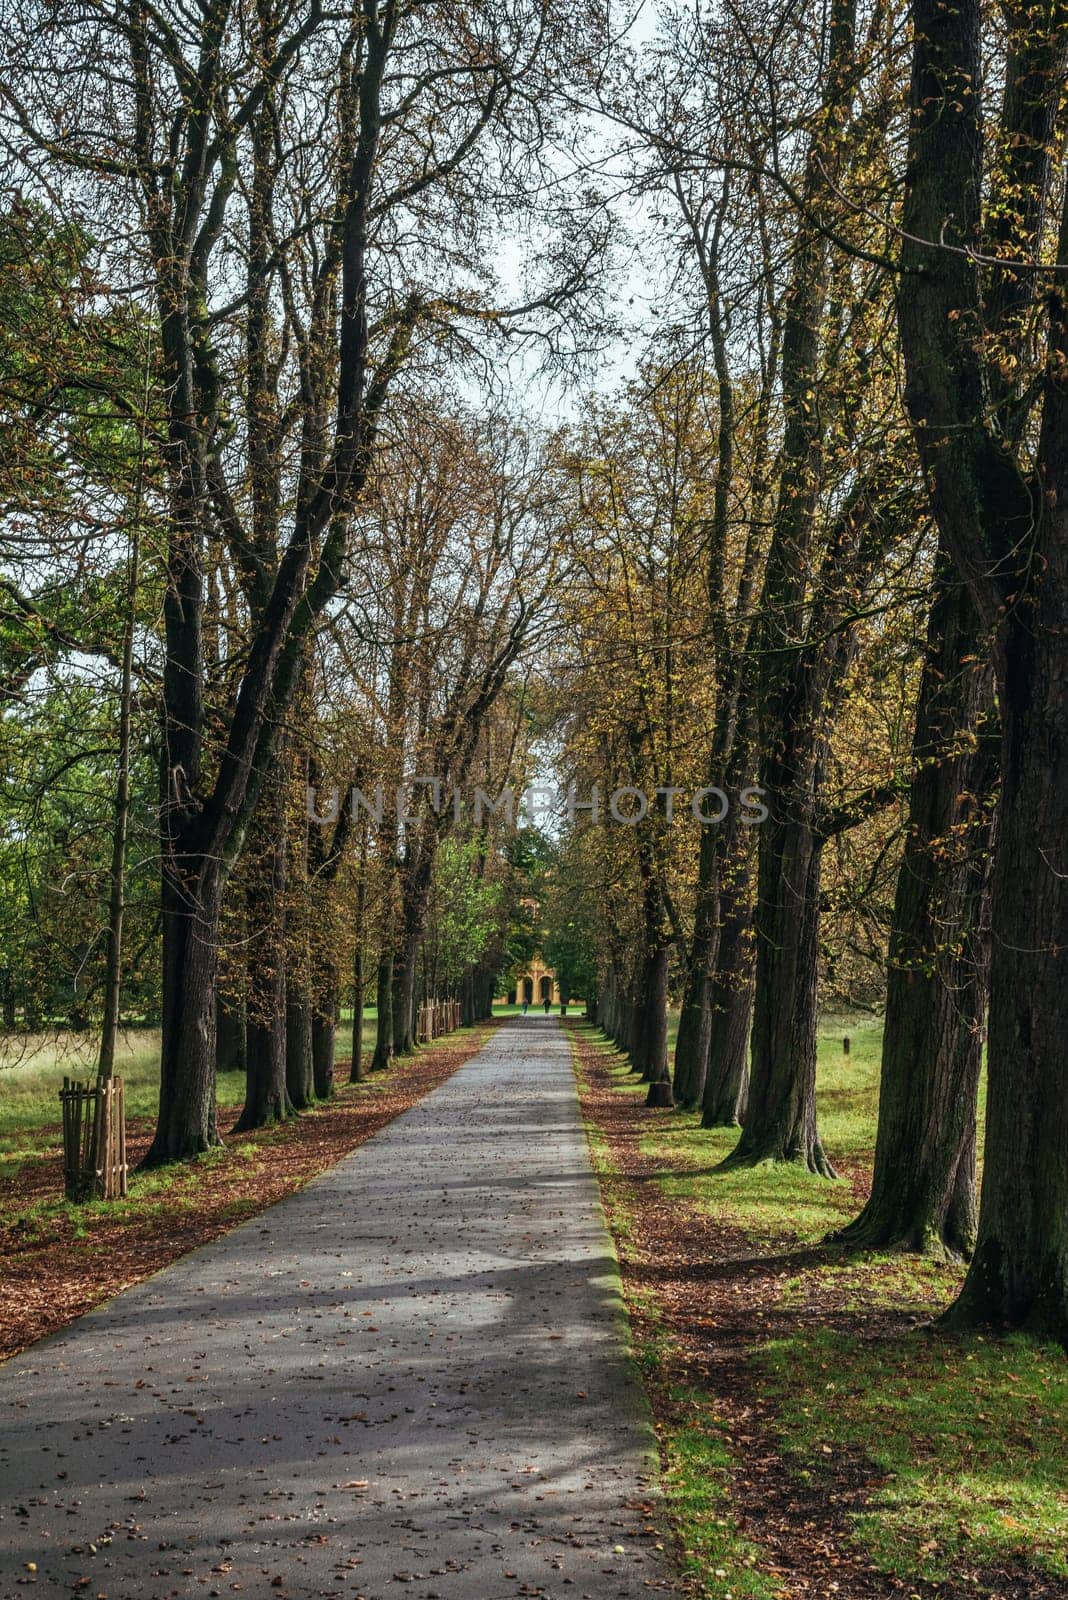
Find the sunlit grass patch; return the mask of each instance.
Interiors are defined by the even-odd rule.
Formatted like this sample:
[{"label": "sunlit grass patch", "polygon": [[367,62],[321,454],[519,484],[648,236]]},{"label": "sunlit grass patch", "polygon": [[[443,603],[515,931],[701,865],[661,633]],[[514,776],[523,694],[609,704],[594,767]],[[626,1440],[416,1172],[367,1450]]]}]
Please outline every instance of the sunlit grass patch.
[{"label": "sunlit grass patch", "polygon": [[[663,1493],[678,1539],[688,1592],[718,1600],[770,1600],[782,1593],[780,1586],[757,1567],[759,1549],[743,1536],[729,1500],[731,1457],[725,1424],[718,1420],[712,1398],[697,1386],[678,1383],[663,1391],[663,1375],[673,1359],[674,1345],[653,1292],[631,1284],[627,1292],[632,1319],[632,1349],[634,1360],[647,1385],[657,1387],[664,1402],[657,1406],[657,1436],[661,1451]],[[629,1248],[635,1237],[634,1217],[615,1178],[610,1142],[595,1122],[584,1119],[594,1167],[600,1179],[606,1214],[617,1247]],[[609,1056],[616,1048],[591,1028],[581,1028],[581,1046]],[[620,1089],[645,1088],[629,1080],[626,1060],[610,1069]],[[573,1037],[572,1054],[580,1079],[585,1073]]]},{"label": "sunlit grass patch", "polygon": [[665,1165],[657,1181],[668,1195],[714,1209],[718,1221],[744,1231],[755,1244],[785,1239],[798,1242],[818,1239],[850,1217],[857,1210],[847,1185],[816,1178],[796,1166],[768,1164],[724,1173],[716,1169],[737,1144],[738,1129],[701,1130],[699,1113],[677,1112],[662,1116],[641,1139],[641,1149]]},{"label": "sunlit grass patch", "polygon": [[1068,1356],[1017,1337],[1003,1341],[911,1335],[874,1341],[823,1329],[807,1329],[767,1346],[758,1359],[778,1404],[785,1446],[802,1472],[816,1468],[841,1447],[862,1451],[889,1480],[853,1518],[853,1532],[881,1568],[908,1577],[943,1579],[970,1569],[1009,1563],[1068,1578],[1068,1487],[1064,1469],[1068,1407]]},{"label": "sunlit grass patch", "polygon": [[905,1253],[888,1254],[868,1254],[862,1257],[842,1254],[819,1262],[786,1279],[779,1287],[779,1305],[790,1308],[804,1307],[816,1296],[828,1296],[843,1311],[882,1309],[924,1316],[937,1314],[955,1293],[964,1275],[963,1266]]},{"label": "sunlit grass patch", "polygon": [[[95,1075],[99,1039],[94,1034],[54,1031],[40,1034],[0,1036],[0,1180],[13,1177],[24,1160],[59,1149],[61,1116],[59,1094],[65,1076],[87,1080]],[[124,1079],[127,1118],[154,1117],[159,1106],[160,1034],[158,1029],[132,1029],[119,1034],[114,1071]],[[241,1106],[245,1090],[244,1072],[220,1073],[217,1078],[217,1097],[220,1107]],[[376,1017],[373,1010],[364,1013],[363,1054],[368,1059],[375,1042]],[[351,1030],[340,1025],[337,1044],[339,1059],[347,1060]],[[339,1071],[337,1085],[340,1090],[347,1076],[347,1066]]]},{"label": "sunlit grass patch", "polygon": [[778,1582],[758,1568],[760,1549],[743,1535],[732,1512],[730,1493],[731,1456],[725,1426],[717,1419],[714,1404],[707,1392],[692,1386],[674,1386],[668,1394],[668,1405],[678,1421],[664,1431],[665,1491],[682,1539],[684,1572],[699,1585],[699,1593],[727,1600],[769,1600],[782,1592]]},{"label": "sunlit grass patch", "polygon": [[[747,1233],[755,1243],[777,1240],[814,1243],[852,1218],[858,1208],[848,1183],[831,1183],[793,1166],[771,1164],[725,1173],[716,1170],[737,1144],[739,1129],[701,1129],[699,1112],[677,1111],[656,1116],[642,1140],[642,1149],[665,1165],[659,1181],[666,1192],[706,1208],[714,1207],[718,1219]],[[855,1163],[870,1154],[875,1135],[882,1028],[879,1019],[847,1019],[828,1017],[820,1031],[817,1085],[818,1115],[823,1142],[832,1160]],[[846,1055],[842,1041],[848,1035],[851,1049]]]},{"label": "sunlit grass patch", "polygon": [[[1068,1579],[1068,1356],[1021,1339],[953,1338],[920,1330],[888,1335],[880,1331],[887,1315],[928,1325],[956,1295],[964,1268],[904,1254],[849,1254],[836,1249],[809,1251],[856,1214],[861,1205],[850,1182],[828,1182],[786,1164],[722,1173],[718,1165],[736,1144],[738,1130],[702,1130],[697,1112],[653,1112],[643,1124],[641,1147],[661,1167],[657,1181],[665,1191],[743,1233],[754,1257],[772,1254],[761,1290],[794,1329],[768,1346],[754,1324],[752,1348],[756,1378],[774,1400],[788,1463],[800,1479],[817,1480],[841,1451],[872,1467],[873,1486],[865,1508],[850,1515],[849,1534],[877,1566],[904,1582],[954,1580],[1004,1568]],[[745,1595],[729,1552],[732,1532],[726,1475],[727,1447],[714,1427],[714,1398],[698,1390],[662,1433],[679,1525],[707,1593]],[[870,1165],[876,1130],[882,1028],[878,1020],[829,1017],[820,1028],[817,1104],[821,1134],[830,1159],[858,1183]],[[827,1325],[827,1313],[856,1319],[857,1334]],[[620,1090],[633,1088],[622,1057],[610,1075]],[[662,1370],[662,1354],[649,1350],[650,1377]],[[727,1543],[722,1557],[714,1541],[723,1533]],[[730,1574],[716,1588],[716,1570]]]},{"label": "sunlit grass patch", "polygon": [[[95,1075],[99,1040],[89,1034],[56,1032],[31,1035],[11,1035],[0,1040],[0,1149],[10,1151],[18,1142],[31,1147],[39,1143],[40,1129],[61,1122],[59,1094],[65,1076],[86,1079]],[[160,1046],[160,1031],[145,1029],[121,1034],[117,1043],[115,1072],[124,1079],[127,1116],[151,1115],[158,1105]]]}]

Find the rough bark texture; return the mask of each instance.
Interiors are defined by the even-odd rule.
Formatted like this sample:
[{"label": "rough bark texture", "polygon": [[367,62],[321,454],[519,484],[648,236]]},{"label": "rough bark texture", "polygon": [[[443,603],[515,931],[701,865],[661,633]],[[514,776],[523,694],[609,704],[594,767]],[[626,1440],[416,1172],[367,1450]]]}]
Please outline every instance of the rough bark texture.
[{"label": "rough bark texture", "polygon": [[417,1046],[415,1035],[416,1003],[416,985],[419,948],[418,937],[404,942],[394,958],[393,975],[393,1010],[394,1048],[397,1055],[413,1053]]},{"label": "rough bark texture", "polygon": [[265,798],[266,802],[256,828],[253,848],[258,857],[249,887],[248,923],[251,930],[259,930],[253,942],[255,953],[249,969],[247,1036],[246,1099],[234,1132],[261,1127],[290,1116],[293,1110],[286,1086],[286,978],[285,953],[286,828],[285,789],[280,773],[274,775]]},{"label": "rough bark texture", "polygon": [[688,957],[674,1058],[673,1092],[676,1103],[684,1108],[700,1104],[704,1086],[711,1037],[710,980],[716,959],[719,930],[718,844],[714,827],[703,827],[700,836],[694,930]]},{"label": "rough bark texture", "polygon": [[297,1111],[308,1109],[315,1101],[312,1038],[313,1009],[306,979],[302,972],[287,977],[285,1010],[286,1018],[286,1085],[291,1106]]},{"label": "rough bark texture", "polygon": [[632,997],[629,1050],[632,1070],[652,1085],[647,1101],[648,1105],[669,1106],[674,1105],[667,1049],[667,1014],[669,969],[672,938],[668,923],[657,836],[661,825],[659,819],[650,818],[648,824],[639,824],[637,831],[637,859],[642,888],[642,911],[640,955]]},{"label": "rough bark texture", "polygon": [[650,1085],[646,1100],[647,1107],[670,1107],[674,1106],[668,1055],[668,988],[670,947],[662,943],[653,953],[647,971],[643,1008],[646,1017],[645,1034],[645,1054],[643,1075]]},{"label": "rough bark texture", "polygon": [[[301,439],[290,516],[280,514],[282,473],[294,470],[273,429],[289,362],[278,359],[278,324],[270,305],[278,245],[271,228],[272,185],[277,174],[277,78],[270,48],[261,51],[245,127],[239,130],[220,66],[229,19],[220,13],[193,25],[191,48],[205,66],[190,78],[184,113],[173,121],[156,96],[154,44],[141,17],[122,32],[146,74],[128,158],[142,188],[144,229],[159,323],[159,388],[167,409],[162,454],[169,492],[161,748],[161,857],[163,869],[163,1035],[159,1118],[148,1164],[194,1155],[217,1142],[214,1091],[214,985],[222,891],[272,773],[279,730],[298,685],[313,627],[342,585],[352,511],[372,466],[379,415],[390,384],[406,358],[422,307],[410,296],[381,341],[367,314],[368,253],[383,113],[380,92],[393,40],[385,29],[367,44],[353,109],[359,127],[341,173],[338,215],[326,224],[332,245],[318,254],[308,285],[311,310],[305,333],[316,359],[301,362],[303,411],[292,432]],[[238,141],[251,134],[244,362],[239,384],[223,378],[206,309],[236,168]],[[204,696],[214,677],[206,664],[204,556],[221,537],[248,610],[248,633],[232,693],[210,718]],[[221,442],[244,405],[248,427],[240,493],[232,494]],[[171,179],[158,185],[159,114],[172,129]],[[206,740],[226,733],[206,772]],[[247,480],[252,490],[248,519],[238,511]],[[273,1083],[260,1111],[279,1099]]]},{"label": "rough bark texture", "polygon": [[754,963],[749,868],[749,841],[738,840],[738,850],[729,872],[725,874],[721,895],[721,924],[717,962],[710,986],[711,1033],[708,1063],[702,1098],[702,1126],[706,1128],[744,1124],[748,1100],[749,1074],[748,1064],[749,1038],[754,987]]},{"label": "rough bark texture", "polygon": [[431,886],[436,849],[436,835],[430,829],[420,841],[415,859],[405,860],[399,875],[401,895],[401,936],[394,956],[393,999],[394,1046],[398,1054],[410,1053],[416,1048],[415,1027],[417,967],[429,909]]},{"label": "rough bark texture", "polygon": [[171,873],[165,873],[162,896],[163,958],[163,1028],[160,1106],[155,1137],[142,1165],[147,1168],[201,1154],[221,1143],[217,1126],[215,1084],[215,987],[220,896],[215,873],[207,870],[187,888],[176,886]]},{"label": "rough bark texture", "polygon": [[327,1100],[333,1095],[337,1020],[339,1007],[339,980],[337,966],[331,956],[321,957],[317,964],[312,1021],[312,1056],[314,1093],[317,1100]]},{"label": "rough bark texture", "polygon": [[815,1094],[818,993],[819,874],[822,844],[809,819],[775,811],[762,826],[759,855],[756,977],[751,1076],[746,1119],[741,1140],[724,1165],[752,1165],[768,1160],[794,1162],[825,1178],[836,1175],[825,1154],[817,1131]]},{"label": "rough bark texture", "polygon": [[387,945],[381,951],[378,965],[376,995],[377,1011],[376,1041],[371,1066],[372,1071],[386,1070],[391,1064],[394,1052],[393,1011],[393,949]]},{"label": "rough bark texture", "polygon": [[[992,963],[986,1139],[980,1227],[970,1270],[953,1316],[955,1322],[993,1322],[1033,1329],[1068,1343],[1068,863],[1068,658],[1062,634],[1067,603],[1057,626],[1052,618],[1028,640],[1018,633],[1011,646],[1007,689],[1016,702],[1001,711],[1008,726],[1002,753],[1003,782],[997,858],[992,887],[994,958]],[[1061,530],[1062,593],[1068,603],[1068,573],[1063,570],[1068,541],[1068,525]],[[1068,473],[1062,490],[1068,500]],[[1026,666],[1015,658],[1029,654]]]},{"label": "rough bark texture", "polygon": [[897,884],[890,948],[878,1124],[872,1191],[867,1206],[839,1238],[862,1247],[907,1249],[937,1256],[970,1257],[976,1235],[976,1110],[989,979],[988,905],[991,792],[998,762],[985,721],[993,704],[989,670],[984,664],[978,619],[966,587],[943,566],[940,592],[931,613],[927,655],[918,700],[913,758],[917,773],[911,788],[907,839]]},{"label": "rough bark texture", "polygon": [[247,1035],[248,1056],[245,1103],[240,1118],[232,1130],[236,1133],[266,1126],[293,1114],[286,1087],[285,1044],[286,1040],[284,972],[265,967],[262,976],[254,982],[255,1009],[249,1020]]},{"label": "rough bark texture", "polygon": [[[743,1135],[728,1164],[747,1165],[770,1160],[796,1162],[823,1176],[834,1176],[817,1134],[815,1099],[820,839],[817,829],[822,793],[831,686],[842,661],[832,642],[840,619],[829,596],[834,579],[824,560],[815,600],[810,591],[823,463],[823,412],[812,398],[819,384],[821,339],[828,289],[828,244],[808,216],[802,218],[783,319],[782,380],[785,419],[779,497],[765,573],[757,702],[762,750],[761,780],[770,814],[760,829],[756,905],[756,985],[749,1103]],[[804,187],[815,211],[838,172],[844,146],[841,134],[854,93],[856,0],[835,0],[830,13],[829,48],[820,115],[807,154]],[[850,549],[844,518],[841,551]]]},{"label": "rough bark texture", "polygon": [[[983,230],[982,17],[978,0],[943,8],[934,0],[915,0],[910,134],[898,313],[907,374],[906,397],[942,538],[968,585],[981,618],[994,632],[1002,737],[998,846],[992,885],[992,950],[986,1143],[980,1217],[975,1253],[951,1321],[1024,1327],[1068,1341],[1068,833],[1068,657],[1063,640],[1068,598],[1068,314],[1061,276],[1038,280],[1048,321],[1049,356],[1034,469],[1012,449],[1020,424],[1007,401],[1019,405],[998,360],[974,335],[985,324],[984,301],[993,297],[1001,312],[999,331],[1015,355],[1010,327],[1038,309],[1035,273],[1011,270],[1012,256],[1033,257],[1040,249],[1068,40],[1064,10],[1008,12],[1007,80],[999,136],[1007,206],[993,204],[989,228]],[[987,265],[984,286],[975,249],[990,237],[1010,266],[1003,274]],[[1056,255],[1068,256],[1068,195]]]},{"label": "rough bark texture", "polygon": [[354,993],[350,1068],[349,1081],[354,1083],[364,1081],[366,1074],[363,1061],[364,991],[365,986],[363,941],[362,935],[358,938],[354,959]]}]

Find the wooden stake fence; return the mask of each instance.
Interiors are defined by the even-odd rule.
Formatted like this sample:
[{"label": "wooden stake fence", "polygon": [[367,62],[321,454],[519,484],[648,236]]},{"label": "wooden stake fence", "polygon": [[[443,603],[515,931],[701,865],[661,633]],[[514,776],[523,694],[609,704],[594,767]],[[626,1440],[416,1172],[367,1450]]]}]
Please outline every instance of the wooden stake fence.
[{"label": "wooden stake fence", "polygon": [[459,1000],[449,1000],[441,1001],[433,1000],[423,1003],[418,1009],[416,1034],[418,1043],[425,1043],[459,1028],[461,1012]]},{"label": "wooden stake fence", "polygon": [[124,1083],[120,1077],[93,1082],[82,1082],[65,1077],[59,1096],[62,1104],[64,1155],[64,1182],[66,1198],[78,1203],[94,1199],[113,1199],[126,1197],[128,1175],[125,1126]]}]

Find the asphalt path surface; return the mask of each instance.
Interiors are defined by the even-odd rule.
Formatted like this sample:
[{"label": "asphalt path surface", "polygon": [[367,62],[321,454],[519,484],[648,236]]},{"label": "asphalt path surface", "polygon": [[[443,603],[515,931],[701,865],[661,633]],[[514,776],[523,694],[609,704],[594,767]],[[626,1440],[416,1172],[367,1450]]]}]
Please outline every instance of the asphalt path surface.
[{"label": "asphalt path surface", "polygon": [[501,1026],[474,1060],[323,1177],[211,1245],[198,1250],[0,1368],[0,1594],[154,1600],[202,1595],[383,1600],[509,1600],[523,1596],[625,1600],[673,1589],[669,1542],[660,1528],[652,1434],[629,1358],[613,1260],[587,1151],[565,1034],[553,1017],[528,1016]]}]

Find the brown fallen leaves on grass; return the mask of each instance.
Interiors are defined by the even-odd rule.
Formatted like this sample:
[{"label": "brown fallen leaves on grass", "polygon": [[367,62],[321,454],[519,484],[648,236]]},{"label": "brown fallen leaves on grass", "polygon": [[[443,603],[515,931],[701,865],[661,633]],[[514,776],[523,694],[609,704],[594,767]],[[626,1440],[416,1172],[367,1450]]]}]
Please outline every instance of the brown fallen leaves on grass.
[{"label": "brown fallen leaves on grass", "polygon": [[[785,1306],[781,1293],[785,1279],[822,1263],[828,1254],[819,1248],[798,1248],[793,1240],[758,1244],[691,1203],[667,1194],[655,1178],[667,1169],[639,1143],[649,1129],[650,1114],[642,1096],[619,1092],[611,1067],[618,1059],[588,1045],[580,1034],[572,1033],[582,1069],[579,1085],[584,1114],[606,1145],[611,1169],[600,1173],[603,1200],[615,1240],[626,1300],[638,1343],[659,1353],[644,1377],[658,1429],[672,1432],[691,1421],[672,1393],[696,1389],[708,1396],[732,1456],[729,1512],[741,1536],[759,1550],[759,1568],[788,1600],[960,1600],[982,1594],[994,1600],[1063,1600],[1064,1585],[1029,1572],[976,1571],[967,1583],[931,1582],[879,1572],[849,1536],[848,1520],[886,1480],[863,1451],[840,1446],[825,1451],[805,1481],[784,1460],[774,1403],[762,1390],[751,1356],[769,1339],[794,1332],[798,1326],[835,1328],[876,1340],[916,1326],[917,1316],[874,1303],[857,1307],[856,1289],[844,1291],[830,1278],[808,1273],[804,1301]],[[846,1174],[859,1204],[870,1188],[870,1168],[852,1167]],[[723,1573],[717,1594],[730,1588],[729,1574]]]},{"label": "brown fallen leaves on grass", "polygon": [[[236,1137],[229,1147],[186,1168],[168,1168],[135,1185],[127,1203],[41,1211],[42,1204],[62,1198],[63,1182],[59,1127],[55,1152],[27,1159],[14,1177],[0,1183],[0,1359],[5,1359],[77,1318],[89,1309],[268,1207],[332,1166],[439,1085],[479,1050],[487,1034],[485,1027],[444,1038],[361,1086],[342,1084],[349,1063],[339,1063],[339,1089],[334,1101],[283,1124]],[[131,1172],[149,1146],[152,1130],[150,1119],[136,1119],[127,1130]],[[224,1131],[236,1118],[240,1107],[220,1106],[220,1126]]]}]

